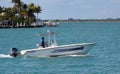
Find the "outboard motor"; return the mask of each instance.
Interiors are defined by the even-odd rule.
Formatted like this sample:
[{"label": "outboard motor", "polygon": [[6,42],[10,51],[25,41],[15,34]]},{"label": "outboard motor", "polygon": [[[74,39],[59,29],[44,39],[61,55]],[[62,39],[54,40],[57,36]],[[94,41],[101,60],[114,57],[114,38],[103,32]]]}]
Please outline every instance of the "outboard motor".
[{"label": "outboard motor", "polygon": [[10,56],[17,57],[19,53],[17,48],[11,48],[10,51]]}]

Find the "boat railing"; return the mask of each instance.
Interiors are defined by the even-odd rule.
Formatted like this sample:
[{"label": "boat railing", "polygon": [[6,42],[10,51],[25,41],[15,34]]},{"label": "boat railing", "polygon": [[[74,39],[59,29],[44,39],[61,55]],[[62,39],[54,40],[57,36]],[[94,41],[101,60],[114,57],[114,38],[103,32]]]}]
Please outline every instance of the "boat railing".
[{"label": "boat railing", "polygon": [[45,42],[46,46],[46,47],[50,47],[57,46],[56,35],[58,34],[62,34],[60,33],[51,32],[48,30],[46,34],[37,34],[38,37],[38,35],[43,37],[44,36],[48,36],[48,42]]}]

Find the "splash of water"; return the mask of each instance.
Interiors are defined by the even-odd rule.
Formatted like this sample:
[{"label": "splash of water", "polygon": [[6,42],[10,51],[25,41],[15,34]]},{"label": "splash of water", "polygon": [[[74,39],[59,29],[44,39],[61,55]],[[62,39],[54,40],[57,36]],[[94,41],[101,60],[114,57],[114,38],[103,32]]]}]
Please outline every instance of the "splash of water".
[{"label": "splash of water", "polygon": [[0,58],[14,58],[8,54],[0,54]]}]

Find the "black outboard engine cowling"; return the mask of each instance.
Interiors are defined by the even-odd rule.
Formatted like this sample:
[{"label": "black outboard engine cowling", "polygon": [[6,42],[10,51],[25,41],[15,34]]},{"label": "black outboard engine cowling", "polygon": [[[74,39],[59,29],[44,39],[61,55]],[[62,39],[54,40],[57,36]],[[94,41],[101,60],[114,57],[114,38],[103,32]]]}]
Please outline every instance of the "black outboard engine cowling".
[{"label": "black outboard engine cowling", "polygon": [[10,55],[14,57],[17,57],[19,53],[18,54],[18,49],[16,48],[11,48],[10,51]]}]

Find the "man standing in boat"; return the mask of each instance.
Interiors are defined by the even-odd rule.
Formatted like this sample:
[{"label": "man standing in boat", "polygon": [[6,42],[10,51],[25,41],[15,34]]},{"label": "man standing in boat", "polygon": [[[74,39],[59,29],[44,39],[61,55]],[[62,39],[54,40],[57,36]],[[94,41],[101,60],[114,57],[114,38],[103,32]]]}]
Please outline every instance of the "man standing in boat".
[{"label": "man standing in boat", "polygon": [[45,44],[44,37],[42,37],[41,45],[44,49],[45,48]]}]

